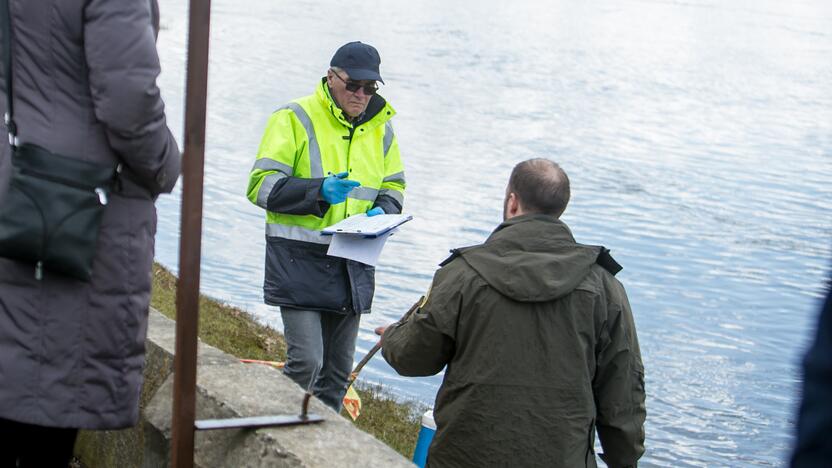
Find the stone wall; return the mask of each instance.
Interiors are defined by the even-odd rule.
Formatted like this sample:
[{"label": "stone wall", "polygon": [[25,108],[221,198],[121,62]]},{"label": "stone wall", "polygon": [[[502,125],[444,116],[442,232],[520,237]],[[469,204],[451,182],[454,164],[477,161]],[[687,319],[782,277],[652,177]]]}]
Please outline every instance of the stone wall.
[{"label": "stone wall", "polygon": [[[207,468],[230,467],[413,467],[411,463],[399,454],[313,398],[308,411],[325,417],[324,423],[282,428],[200,431],[196,433],[195,466]],[[145,380],[141,398],[142,416],[136,428],[117,431],[81,431],[75,452],[87,468],[167,467],[170,463],[171,415],[173,387],[173,357],[175,346],[175,323],[151,308],[147,344],[147,361],[144,375]],[[197,390],[197,419],[206,419],[277,415],[296,415],[300,412],[303,390],[276,369],[262,365],[241,363],[235,358],[201,342],[198,349]]]}]

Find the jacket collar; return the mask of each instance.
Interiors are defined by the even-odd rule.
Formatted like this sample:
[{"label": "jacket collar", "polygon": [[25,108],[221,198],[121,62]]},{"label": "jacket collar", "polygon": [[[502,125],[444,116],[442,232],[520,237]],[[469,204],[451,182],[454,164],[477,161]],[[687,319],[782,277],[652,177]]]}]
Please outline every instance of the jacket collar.
[{"label": "jacket collar", "polygon": [[335,119],[348,128],[355,128],[367,123],[372,123],[369,127],[374,127],[388,121],[395,115],[395,111],[383,97],[377,94],[372,96],[366,110],[358,118],[351,122],[332,96],[326,81],[326,77],[323,77],[316,91],[316,95],[319,101],[328,109]]},{"label": "jacket collar", "polygon": [[505,237],[513,235],[513,230],[526,228],[531,223],[542,223],[546,225],[546,232],[554,238],[567,242],[576,242],[569,228],[564,222],[559,219],[549,215],[537,214],[525,214],[508,219],[500,224],[492,233],[489,237],[486,243],[493,240],[498,240]]}]

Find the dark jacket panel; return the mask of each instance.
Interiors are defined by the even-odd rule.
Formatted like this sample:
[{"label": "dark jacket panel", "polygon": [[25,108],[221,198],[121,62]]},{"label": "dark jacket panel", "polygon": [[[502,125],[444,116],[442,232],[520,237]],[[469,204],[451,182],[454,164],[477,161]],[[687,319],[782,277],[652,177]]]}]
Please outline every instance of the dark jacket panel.
[{"label": "dark jacket panel", "polygon": [[264,302],[270,305],[345,314],[354,312],[365,313],[371,309],[374,288],[375,268],[352,260],[326,255],[329,245],[312,243],[267,236],[267,242],[264,282]]},{"label": "dark jacket panel", "polygon": [[806,355],[803,362],[804,379],[802,400],[798,420],[796,445],[792,460],[792,468],[817,468],[829,465],[832,460],[832,289],[831,287],[820,315],[815,341]]}]

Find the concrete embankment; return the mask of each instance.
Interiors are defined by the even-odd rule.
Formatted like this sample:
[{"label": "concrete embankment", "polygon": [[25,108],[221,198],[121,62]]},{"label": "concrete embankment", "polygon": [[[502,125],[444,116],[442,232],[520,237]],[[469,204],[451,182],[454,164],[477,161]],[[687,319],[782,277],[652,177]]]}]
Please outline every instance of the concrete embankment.
[{"label": "concrete embankment", "polygon": [[[339,466],[372,467],[413,467],[411,463],[386,445],[356,427],[314,398],[309,410],[326,418],[323,423],[285,428],[202,431],[196,433],[195,465],[199,467],[322,467]],[[175,323],[151,308],[147,344],[147,362],[141,400],[142,416],[136,428],[118,431],[82,431],[76,449],[77,454],[86,467],[164,467],[169,465],[173,384],[173,357],[175,346]],[[241,364],[235,357],[200,342],[197,379],[197,419],[229,418],[271,415],[298,415],[304,391],[277,370],[267,366]]]}]

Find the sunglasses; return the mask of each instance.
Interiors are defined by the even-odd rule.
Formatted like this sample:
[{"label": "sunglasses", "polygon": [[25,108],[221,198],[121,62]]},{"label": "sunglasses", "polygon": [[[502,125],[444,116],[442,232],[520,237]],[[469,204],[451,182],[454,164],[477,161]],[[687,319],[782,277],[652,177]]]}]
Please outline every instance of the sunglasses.
[{"label": "sunglasses", "polygon": [[378,86],[375,82],[363,85],[357,82],[350,80],[344,80],[338,73],[333,70],[333,74],[339,78],[345,85],[346,91],[353,93],[357,92],[359,89],[363,88],[364,94],[368,96],[374,95],[378,90]]}]

